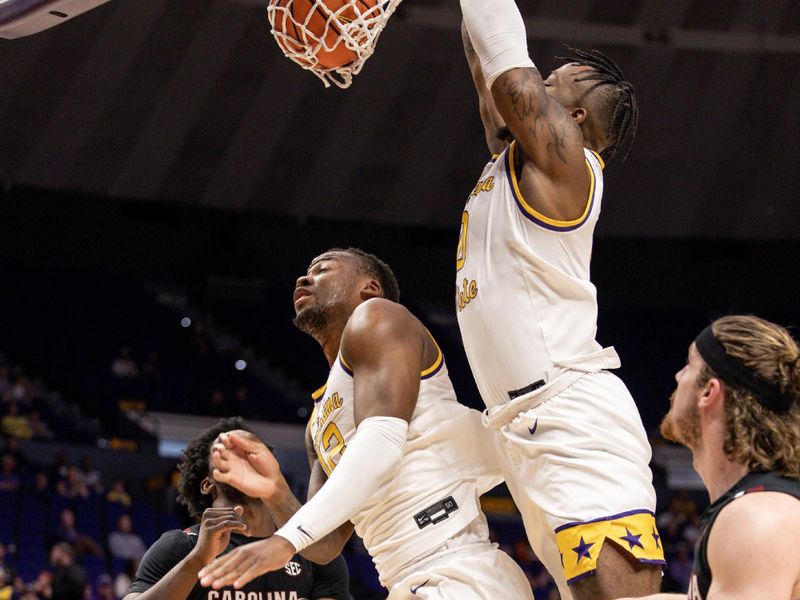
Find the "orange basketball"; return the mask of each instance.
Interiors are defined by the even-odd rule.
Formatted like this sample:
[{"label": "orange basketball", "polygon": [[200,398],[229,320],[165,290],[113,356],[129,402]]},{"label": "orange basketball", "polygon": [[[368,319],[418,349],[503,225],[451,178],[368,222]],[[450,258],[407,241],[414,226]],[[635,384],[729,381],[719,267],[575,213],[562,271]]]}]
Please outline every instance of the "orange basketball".
[{"label": "orange basketball", "polygon": [[276,36],[277,42],[285,52],[292,54],[311,49],[318,63],[325,68],[333,68],[345,66],[357,59],[357,54],[346,46],[341,39],[342,26],[360,16],[376,6],[378,0],[271,0],[270,5],[277,9],[273,24],[274,32],[281,34]]}]

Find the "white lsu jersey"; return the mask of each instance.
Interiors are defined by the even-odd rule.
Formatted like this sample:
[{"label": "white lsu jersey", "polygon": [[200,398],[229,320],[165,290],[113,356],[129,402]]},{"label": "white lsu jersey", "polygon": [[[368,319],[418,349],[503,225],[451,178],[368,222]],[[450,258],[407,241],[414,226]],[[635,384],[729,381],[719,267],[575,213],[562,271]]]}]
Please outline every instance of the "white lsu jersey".
[{"label": "white lsu jersey", "polygon": [[[382,583],[388,586],[418,558],[427,556],[480,516],[479,495],[502,481],[489,434],[481,423],[481,414],[457,402],[440,350],[436,362],[422,373],[417,404],[409,424],[406,447],[401,462],[387,477],[372,497],[351,520],[374,561]],[[314,394],[315,404],[309,423],[310,434],[318,460],[328,476],[334,471],[356,430],[354,419],[354,384],[352,371],[340,354],[330,372],[326,385]]]},{"label": "white lsu jersey", "polygon": [[566,369],[580,367],[581,362],[603,350],[596,340],[597,306],[596,289],[589,279],[593,232],[600,212],[603,189],[602,160],[595,152],[583,149],[591,183],[584,214],[574,221],[558,221],[541,214],[526,202],[519,189],[514,161],[515,142],[486,166],[477,184],[470,195],[463,213],[457,256],[456,296],[457,316],[466,353],[482,397],[489,408],[503,404],[551,380]]}]

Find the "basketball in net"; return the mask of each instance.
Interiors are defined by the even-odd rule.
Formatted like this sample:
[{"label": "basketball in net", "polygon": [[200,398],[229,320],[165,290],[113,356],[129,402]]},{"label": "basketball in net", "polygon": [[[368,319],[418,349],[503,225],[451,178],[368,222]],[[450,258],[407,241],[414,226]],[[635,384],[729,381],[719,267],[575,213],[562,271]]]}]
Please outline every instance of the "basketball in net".
[{"label": "basketball in net", "polygon": [[305,69],[311,70],[327,85],[332,82],[341,87],[347,87],[373,51],[378,37],[400,0],[269,0],[268,13],[273,35],[284,54]]}]

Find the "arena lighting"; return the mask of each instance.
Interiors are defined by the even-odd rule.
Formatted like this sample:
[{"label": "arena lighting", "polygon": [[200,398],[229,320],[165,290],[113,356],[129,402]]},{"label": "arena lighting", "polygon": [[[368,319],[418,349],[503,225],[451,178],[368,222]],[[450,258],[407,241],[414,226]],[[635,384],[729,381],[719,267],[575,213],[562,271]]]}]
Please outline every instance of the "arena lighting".
[{"label": "arena lighting", "polygon": [[12,39],[31,35],[45,30],[60,24],[72,18],[108,2],[108,0],[0,0],[0,38]]},{"label": "arena lighting", "polygon": [[236,361],[234,367],[235,365],[236,370],[242,371],[246,369],[247,365],[247,361],[240,359]]},{"label": "arena lighting", "polygon": [[181,326],[181,327],[186,328],[190,327],[192,323],[191,319],[188,317],[183,317],[180,322]]}]

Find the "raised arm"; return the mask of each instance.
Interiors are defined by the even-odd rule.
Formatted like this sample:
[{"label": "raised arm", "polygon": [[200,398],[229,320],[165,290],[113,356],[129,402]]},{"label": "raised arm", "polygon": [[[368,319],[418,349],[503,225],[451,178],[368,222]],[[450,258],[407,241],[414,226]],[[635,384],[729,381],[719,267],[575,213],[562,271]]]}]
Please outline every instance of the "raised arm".
[{"label": "raised arm", "polygon": [[568,218],[583,212],[590,183],[590,177],[585,164],[583,134],[579,125],[586,116],[585,108],[568,109],[547,93],[547,85],[528,56],[524,23],[514,0],[461,0],[464,22],[470,39],[479,58],[486,83],[490,90],[496,109],[517,142],[522,153],[550,183],[548,193],[556,196],[557,204],[549,216]]},{"label": "raised arm", "polygon": [[478,96],[480,116],[484,127],[487,146],[492,154],[500,154],[508,143],[498,135],[505,127],[505,123],[496,108],[490,91],[486,85],[479,58],[472,44],[465,24],[462,22],[461,32],[466,57],[476,90]]}]

